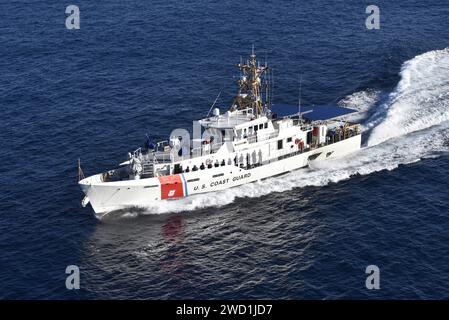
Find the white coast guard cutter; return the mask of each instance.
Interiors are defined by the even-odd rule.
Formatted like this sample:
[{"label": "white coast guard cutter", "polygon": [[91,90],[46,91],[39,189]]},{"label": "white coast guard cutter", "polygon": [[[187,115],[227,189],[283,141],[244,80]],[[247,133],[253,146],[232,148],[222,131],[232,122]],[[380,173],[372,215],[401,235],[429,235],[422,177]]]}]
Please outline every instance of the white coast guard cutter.
[{"label": "white coast guard cutter", "polygon": [[276,105],[271,104],[272,73],[268,65],[259,66],[254,51],[247,62],[238,64],[241,74],[237,82],[239,90],[229,110],[221,115],[218,108],[213,109],[213,115],[199,120],[198,138],[191,139],[187,131],[174,131],[168,141],[148,142],[145,147],[128,154],[128,160],[119,165],[116,169],[84,178],[81,171],[79,185],[86,196],[81,203],[85,206],[90,203],[98,218],[111,211],[133,207],[144,207],[156,201],[166,201],[185,197],[201,193],[214,192],[286,173],[307,166],[310,161],[342,156],[361,148],[361,125],[344,120],[346,115],[356,111],[334,106],[303,108],[300,113],[298,106]]}]

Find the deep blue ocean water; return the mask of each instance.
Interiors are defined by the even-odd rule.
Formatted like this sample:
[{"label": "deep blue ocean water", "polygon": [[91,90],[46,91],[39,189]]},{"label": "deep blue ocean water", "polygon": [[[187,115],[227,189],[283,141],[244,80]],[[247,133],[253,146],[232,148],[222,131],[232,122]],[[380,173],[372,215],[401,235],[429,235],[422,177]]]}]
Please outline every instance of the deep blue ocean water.
[{"label": "deep blue ocean water", "polygon": [[[0,4],[0,297],[16,299],[177,298],[285,298],[289,299],[394,298],[449,298],[449,122],[449,50],[449,4],[445,1],[375,1],[381,12],[381,30],[365,29],[365,8],[371,1],[118,1],[75,1],[69,2],[5,1]],[[233,65],[248,54],[253,43],[260,58],[273,66],[275,75],[275,102],[296,103],[298,96],[298,78],[301,73],[303,104],[337,103],[363,110],[364,149],[350,157],[215,195],[207,195],[170,207],[156,206],[144,211],[123,213],[98,222],[91,208],[79,205],[83,196],[77,185],[77,158],[81,158],[86,175],[108,170],[126,159],[126,153],[141,145],[147,133],[169,134],[172,128],[191,127],[191,120],[205,116],[218,92],[224,89],[218,104],[223,110],[232,100],[236,70]],[[81,30],[65,29],[65,6],[76,3],[81,11]],[[381,290],[365,289],[365,267],[374,263],[381,269]],[[67,265],[78,265],[81,273],[80,291],[65,289]]]}]

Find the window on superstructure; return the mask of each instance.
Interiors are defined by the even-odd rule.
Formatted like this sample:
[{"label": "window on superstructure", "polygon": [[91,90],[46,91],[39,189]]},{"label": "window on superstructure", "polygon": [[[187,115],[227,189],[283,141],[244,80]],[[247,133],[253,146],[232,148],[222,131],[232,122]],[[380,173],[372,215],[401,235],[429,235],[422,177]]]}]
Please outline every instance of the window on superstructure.
[{"label": "window on superstructure", "polygon": [[253,129],[255,133],[256,132],[258,131],[258,126],[257,125],[253,127],[255,128]]},{"label": "window on superstructure", "polygon": [[259,129],[263,129],[263,124],[260,124],[259,127]]},{"label": "window on superstructure", "polygon": [[278,151],[279,150],[283,148],[283,140],[278,140],[277,147]]},{"label": "window on superstructure", "polygon": [[265,123],[264,126],[265,129],[268,128],[268,123]]},{"label": "window on superstructure", "polygon": [[290,142],[292,142],[292,137],[288,137],[290,138],[287,138],[287,143]]}]

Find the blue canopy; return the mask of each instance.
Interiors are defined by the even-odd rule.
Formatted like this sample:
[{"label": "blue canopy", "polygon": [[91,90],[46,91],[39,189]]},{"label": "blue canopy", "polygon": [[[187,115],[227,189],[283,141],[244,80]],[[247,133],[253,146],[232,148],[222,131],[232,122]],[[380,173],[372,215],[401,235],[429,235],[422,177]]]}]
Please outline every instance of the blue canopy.
[{"label": "blue canopy", "polygon": [[[301,106],[301,112],[303,118],[311,121],[322,120],[327,120],[342,116],[353,113],[358,112],[357,110],[331,105],[323,105],[319,106],[307,106],[305,107]],[[284,117],[293,115],[297,115],[299,110],[298,106],[282,104],[273,104],[271,109],[273,113],[277,114],[278,117]]]}]

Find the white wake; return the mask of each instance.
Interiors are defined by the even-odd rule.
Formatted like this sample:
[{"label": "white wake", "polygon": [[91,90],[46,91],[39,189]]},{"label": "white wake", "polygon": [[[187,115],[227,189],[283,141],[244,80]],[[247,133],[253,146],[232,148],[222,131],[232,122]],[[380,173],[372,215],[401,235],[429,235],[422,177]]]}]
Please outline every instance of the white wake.
[{"label": "white wake", "polygon": [[402,67],[401,75],[401,79],[395,91],[390,94],[388,101],[381,106],[373,118],[366,126],[375,128],[369,138],[368,145],[375,145],[383,142],[389,139],[420,130],[422,130],[449,120],[449,47],[443,50],[432,51],[418,56],[404,63]]},{"label": "white wake", "polygon": [[[392,170],[403,164],[413,163],[423,158],[435,156],[439,153],[448,151],[449,129],[448,121],[449,117],[449,49],[426,52],[404,63],[400,74],[401,79],[396,88],[388,97],[385,102],[379,104],[379,91],[369,90],[355,93],[342,100],[339,104],[357,108],[361,111],[371,111],[372,115],[361,124],[366,129],[371,129],[371,133],[367,140],[367,145],[359,151],[342,159],[325,161],[314,163],[311,168],[296,171],[286,175],[218,192],[192,196],[177,201],[159,202],[145,209],[148,214],[187,211],[214,206],[218,207],[231,203],[238,197],[259,197],[274,192],[280,192],[307,186],[321,186],[347,179],[354,175],[364,175],[383,170]],[[369,110],[375,106],[377,110]]]}]

